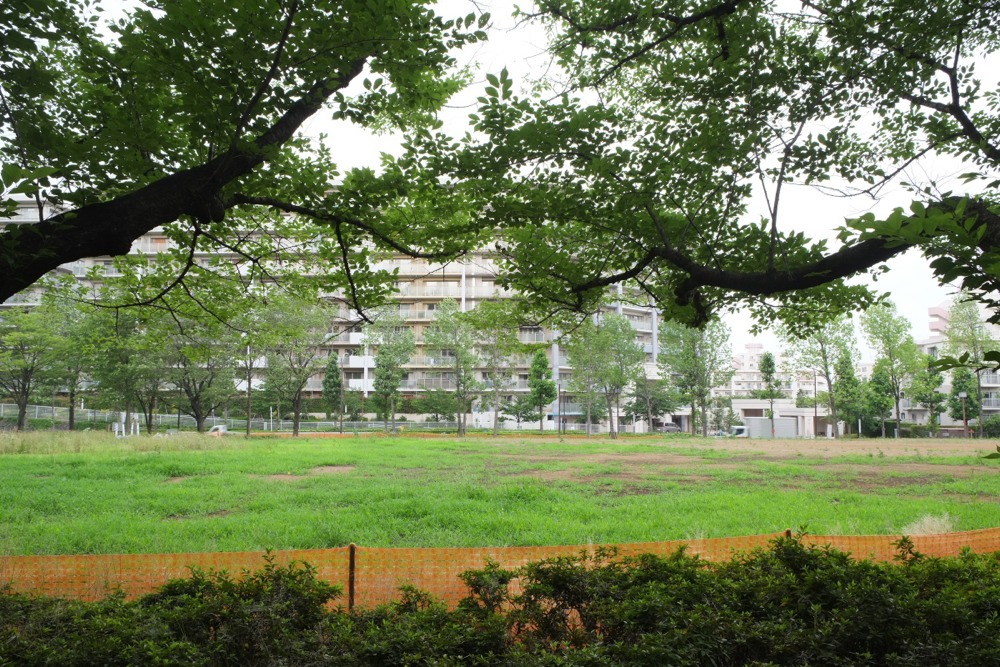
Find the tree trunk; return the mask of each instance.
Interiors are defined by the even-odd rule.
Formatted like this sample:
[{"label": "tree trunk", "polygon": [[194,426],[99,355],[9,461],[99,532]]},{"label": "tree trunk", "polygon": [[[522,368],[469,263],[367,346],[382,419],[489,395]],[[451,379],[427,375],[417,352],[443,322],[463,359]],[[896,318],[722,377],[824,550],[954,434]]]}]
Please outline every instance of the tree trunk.
[{"label": "tree trunk", "polygon": [[123,435],[129,434],[127,433],[130,432],[130,428],[132,416],[132,404],[131,400],[127,400],[125,406],[125,417],[123,427],[124,432]]},{"label": "tree trunk", "polygon": [[701,409],[702,433],[703,437],[707,437],[708,430],[707,407],[707,397],[701,397]]},{"label": "tree trunk", "polygon": [[250,437],[251,433],[252,403],[252,390],[251,386],[252,378],[252,360],[249,360],[249,348],[248,351],[247,381],[246,400],[246,426],[245,433],[246,437]]},{"label": "tree trunk", "polygon": [[16,431],[24,431],[26,427],[27,398],[23,398],[19,395],[16,400],[18,411]]},{"label": "tree trunk", "polygon": [[[619,402],[619,394],[615,394],[615,428],[620,434],[622,427],[622,412],[621,405]],[[632,425],[635,426],[635,419],[632,420]]]},{"label": "tree trunk", "polygon": [[981,378],[981,370],[977,369],[975,372],[977,387],[977,397],[979,408],[979,414],[977,418],[977,437],[982,439],[983,435],[982,425],[983,427],[983,404]]},{"label": "tree trunk", "polygon": [[[899,394],[896,394],[895,399],[896,397],[896,438],[899,439],[899,426],[900,422],[899,415]],[[833,430],[837,431],[836,426]]]},{"label": "tree trunk", "polygon": [[301,414],[302,394],[301,389],[294,394],[292,399],[293,419],[293,430],[292,437],[296,437],[299,435]]},{"label": "tree trunk", "polygon": [[397,433],[396,424],[396,403],[395,396],[391,396],[389,400],[390,422],[390,433],[395,434]]},{"label": "tree trunk", "polygon": [[346,410],[346,395],[342,383],[339,395],[339,430],[342,435],[344,432],[344,418]]},{"label": "tree trunk", "polygon": [[691,405],[691,435],[697,435],[696,426],[697,401],[693,399]]},{"label": "tree trunk", "polygon": [[611,439],[616,439],[617,437],[615,418],[611,396],[605,392],[605,400],[608,412],[609,430],[609,435]]},{"label": "tree trunk", "polygon": [[500,402],[499,389],[494,380],[494,392],[493,409],[494,413],[493,420],[493,436],[496,437],[499,435],[499,427],[500,423],[499,419],[500,415]]},{"label": "tree trunk", "polygon": [[76,390],[71,386],[68,393],[69,401],[68,424],[68,430],[72,433],[75,429],[75,406]]},{"label": "tree trunk", "polygon": [[587,437],[590,437],[592,433],[591,429],[592,415],[592,403],[589,399],[586,404],[586,433]]}]

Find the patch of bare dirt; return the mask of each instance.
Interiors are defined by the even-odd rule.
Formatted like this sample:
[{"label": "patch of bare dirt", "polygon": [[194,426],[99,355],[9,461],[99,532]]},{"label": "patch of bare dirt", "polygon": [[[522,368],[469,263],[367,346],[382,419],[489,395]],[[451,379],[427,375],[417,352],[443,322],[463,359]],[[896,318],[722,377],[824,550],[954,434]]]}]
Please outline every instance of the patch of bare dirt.
[{"label": "patch of bare dirt", "polygon": [[535,455],[504,454],[503,456],[531,462],[557,462],[570,460],[583,463],[600,464],[677,465],[692,465],[700,463],[706,460],[699,457],[678,455],[664,452],[666,453],[604,454],[578,455],[573,453],[557,454]]},{"label": "patch of bare dirt", "polygon": [[[164,520],[175,521],[188,520],[199,517],[200,515],[193,516],[188,514],[169,514],[164,517]],[[220,509],[208,513],[202,516],[210,518],[219,518],[228,516],[232,514],[232,510],[224,509]]]},{"label": "patch of bare dirt", "polygon": [[[996,441],[968,439],[885,439],[841,440],[782,440],[732,439],[720,440],[707,446],[718,450],[755,452],[770,456],[784,457],[803,456],[826,458],[850,455],[867,455],[893,457],[906,456],[959,456],[985,454],[995,449]],[[688,444],[696,448],[703,444],[696,441]]]},{"label": "patch of bare dirt", "polygon": [[313,467],[309,472],[310,475],[331,475],[351,472],[355,470],[355,466],[349,465],[326,465],[322,466]]},{"label": "patch of bare dirt", "polygon": [[282,481],[287,482],[301,480],[311,476],[318,476],[344,474],[355,470],[355,466],[345,465],[325,465],[312,468],[304,474],[283,473],[267,475],[253,475],[256,477],[272,481]]},{"label": "patch of bare dirt", "polygon": [[189,478],[186,476],[173,476],[164,480],[163,483],[168,484],[176,484],[182,482]]},{"label": "patch of bare dirt", "polygon": [[617,497],[644,495],[653,495],[661,492],[660,490],[652,487],[634,484],[628,484],[622,485],[619,489],[610,484],[603,484],[594,487],[593,491],[595,495],[613,495]]},{"label": "patch of bare dirt", "polygon": [[922,463],[900,463],[887,465],[841,464],[817,464],[816,469],[821,471],[863,475],[877,475],[883,478],[887,472],[905,474],[910,473],[914,474],[927,475],[930,479],[942,477],[967,477],[977,474],[989,472],[981,466],[969,465],[953,465]]}]

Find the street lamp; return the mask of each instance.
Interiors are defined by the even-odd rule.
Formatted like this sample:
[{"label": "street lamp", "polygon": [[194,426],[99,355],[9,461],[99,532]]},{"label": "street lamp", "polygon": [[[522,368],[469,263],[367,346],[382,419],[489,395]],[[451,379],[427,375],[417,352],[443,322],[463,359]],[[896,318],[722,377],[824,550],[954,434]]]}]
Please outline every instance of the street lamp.
[{"label": "street lamp", "polygon": [[963,422],[963,437],[968,438],[968,428],[966,408],[966,401],[968,394],[963,391],[958,394],[962,404]]},{"label": "street lamp", "polygon": [[818,438],[818,370],[814,368],[814,393],[813,397],[814,409],[814,422],[813,426],[814,434],[814,439]]}]

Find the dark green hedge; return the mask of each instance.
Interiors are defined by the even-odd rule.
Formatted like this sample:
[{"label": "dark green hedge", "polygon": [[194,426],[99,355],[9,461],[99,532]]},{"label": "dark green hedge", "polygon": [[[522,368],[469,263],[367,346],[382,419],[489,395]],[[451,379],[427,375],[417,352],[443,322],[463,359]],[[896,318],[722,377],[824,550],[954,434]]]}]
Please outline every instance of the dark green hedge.
[{"label": "dark green hedge", "polygon": [[[897,667],[1000,665],[1000,558],[967,554],[955,559],[922,558],[904,540],[897,564],[857,561],[838,551],[804,546],[797,538],[781,538],[769,548],[722,564],[709,564],[680,552],[668,558],[651,556],[617,559],[612,552],[589,557],[551,559],[510,572],[493,565],[463,575],[471,595],[451,612],[419,591],[404,588],[401,602],[353,614],[326,606],[340,592],[315,578],[309,566],[268,566],[238,582],[223,574],[194,573],[189,579],[172,582],[153,595],[129,603],[117,597],[91,604],[15,595],[0,595],[0,665],[648,665],[881,665]],[[522,594],[510,597],[507,584],[515,575],[521,578]]]}]

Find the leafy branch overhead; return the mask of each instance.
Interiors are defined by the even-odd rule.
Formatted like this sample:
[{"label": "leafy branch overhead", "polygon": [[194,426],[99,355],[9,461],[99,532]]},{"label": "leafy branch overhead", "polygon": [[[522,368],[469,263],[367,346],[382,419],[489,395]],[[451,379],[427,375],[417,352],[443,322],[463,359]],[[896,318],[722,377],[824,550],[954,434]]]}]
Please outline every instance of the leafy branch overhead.
[{"label": "leafy branch overhead", "polygon": [[[327,116],[381,129],[419,126],[433,121],[433,114],[460,85],[451,50],[484,38],[487,15],[447,20],[417,1],[377,5],[357,0],[330,4],[301,0],[275,4],[261,1],[146,3],[116,19],[103,16],[100,3],[79,4],[71,0],[41,3],[18,0],[0,7],[0,154],[5,212],[12,213],[9,196],[25,195],[60,206],[59,213],[33,223],[8,226],[0,235],[0,301],[23,289],[63,263],[86,257],[127,254],[135,238],[157,227],[177,222],[183,238],[213,238],[213,247],[236,251],[252,271],[265,272],[260,255],[241,245],[254,221],[232,211],[289,210],[316,223],[291,238],[312,240],[326,258],[343,267],[330,285],[357,296],[371,280],[386,282],[369,270],[370,257],[358,251],[370,246],[446,255],[472,244],[466,219],[434,203],[434,182],[389,166],[382,177],[361,170],[339,177],[334,159],[323,144],[298,135],[306,121],[325,109]],[[171,269],[183,275],[191,267],[182,261]]]},{"label": "leafy branch overhead", "polygon": [[[861,3],[831,0],[786,4],[746,1],[592,3],[584,0],[544,0],[529,19],[543,23],[552,33],[551,51],[566,79],[546,82],[545,98],[516,96],[506,70],[491,78],[471,119],[476,133],[459,141],[425,132],[411,147],[481,197],[475,207],[485,225],[506,230],[502,245],[511,285],[570,309],[588,309],[615,282],[633,281],[674,318],[701,325],[716,312],[749,305],[764,324],[792,312],[798,327],[823,323],[832,313],[872,304],[873,295],[842,280],[863,271],[880,271],[882,263],[914,246],[924,251],[941,281],[959,281],[976,297],[996,307],[991,294],[1000,284],[1000,219],[995,196],[1000,120],[997,94],[984,91],[979,83],[998,47],[994,3],[895,2]],[[920,184],[909,210],[898,209],[882,221],[871,214],[845,223],[836,248],[802,233],[814,220],[789,219],[784,207],[789,186],[809,186],[820,193],[877,198],[888,183],[898,183],[916,161],[942,157],[962,162],[973,180],[968,193],[940,193],[933,183]],[[823,224],[822,203],[811,214]]]},{"label": "leafy branch overhead", "polygon": [[[323,291],[344,293],[357,310],[383,300],[393,290],[393,275],[374,266],[380,251],[443,259],[489,245],[504,260],[504,280],[542,308],[592,312],[611,284],[631,281],[674,320],[702,326],[720,311],[749,307],[762,325],[785,319],[804,329],[823,324],[833,313],[874,304],[876,296],[843,280],[860,272],[881,271],[883,262],[914,247],[925,253],[940,280],[959,282],[971,295],[1000,313],[1000,210],[996,196],[1000,158],[1000,96],[983,83],[1000,48],[994,2],[808,0],[797,4],[754,0],[628,0],[613,3],[543,0],[524,18],[548,29],[554,74],[525,94],[506,70],[488,74],[467,132],[447,133],[436,114],[466,80],[454,65],[457,49],[486,38],[487,15],[444,19],[419,2],[201,1],[151,2],[109,21],[92,2],[15,0],[0,6],[0,156],[4,214],[14,194],[62,206],[54,216],[0,231],[0,300],[22,290],[59,265],[79,258],[127,254],[134,239],[164,224],[181,250],[152,280],[154,296],[185,285],[201,249],[224,248],[241,264],[233,283],[313,273],[296,262],[310,254],[328,268]],[[831,225],[820,202],[805,219],[788,219],[787,202],[791,186],[809,186],[815,193],[876,198],[922,162],[942,157],[967,172],[962,192],[944,192],[932,181],[914,183],[913,203],[886,216],[867,215],[845,222],[832,245],[814,231]],[[384,158],[381,170],[337,171],[337,143],[303,138],[304,123],[321,116],[407,133],[402,156]],[[272,222],[289,245],[265,238]],[[269,262],[275,252],[295,261]]]}]

